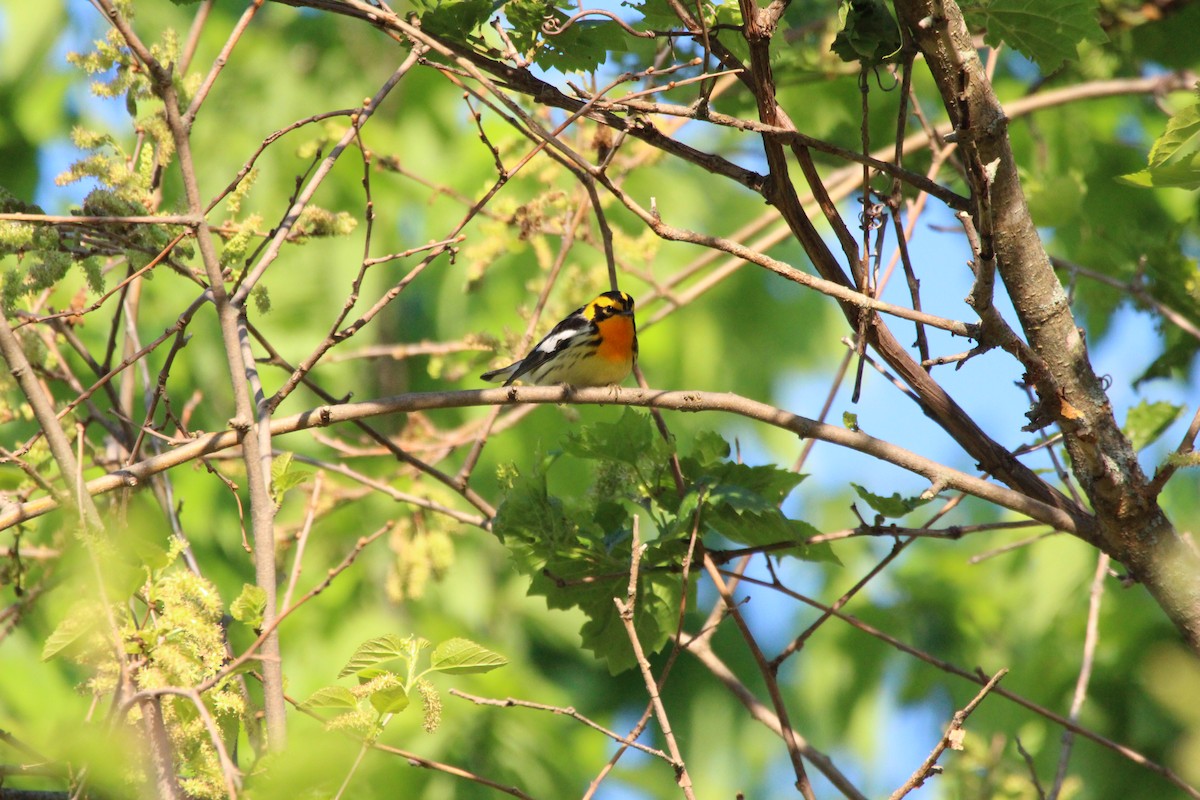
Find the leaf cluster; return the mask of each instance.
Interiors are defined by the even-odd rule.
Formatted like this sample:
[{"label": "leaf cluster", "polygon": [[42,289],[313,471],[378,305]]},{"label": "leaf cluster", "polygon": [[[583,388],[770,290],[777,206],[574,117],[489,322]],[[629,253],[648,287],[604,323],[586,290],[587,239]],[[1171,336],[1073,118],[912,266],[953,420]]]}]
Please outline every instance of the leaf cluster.
[{"label": "leaf cluster", "polygon": [[359,683],[354,687],[331,685],[318,689],[301,706],[310,710],[330,710],[339,712],[326,723],[332,729],[355,729],[366,735],[368,742],[377,739],[393,716],[409,707],[414,693],[419,695],[423,710],[423,728],[430,733],[436,732],[441,720],[441,698],[426,676],[433,673],[452,675],[481,674],[506,665],[506,658],[467,639],[453,638],[435,645],[428,655],[428,667],[422,667],[424,653],[432,644],[422,637],[387,634],[363,642],[339,673],[339,677],[355,677]]},{"label": "leaf cluster", "polygon": [[[587,618],[580,632],[583,644],[616,673],[635,666],[635,657],[614,600],[628,595],[635,526],[639,543],[634,628],[644,650],[658,652],[677,630],[685,592],[690,606],[695,600],[696,576],[688,573],[685,586],[683,565],[691,560],[696,545],[717,546],[730,543],[811,560],[835,560],[827,545],[807,545],[807,539],[818,531],[807,523],[785,516],[779,506],[805,476],[774,466],[750,466],[729,460],[731,448],[718,434],[707,432],[697,435],[689,452],[677,456],[678,476],[673,472],[674,447],[659,436],[648,416],[627,408],[617,422],[587,425],[568,436],[561,452],[536,459],[523,473],[510,466],[502,477],[507,492],[494,521],[493,532],[508,548],[517,569],[531,578],[530,594],[543,596],[551,609],[579,608]],[[580,461],[592,479],[585,493],[565,493],[552,489],[552,472],[568,468],[570,461]]]}]

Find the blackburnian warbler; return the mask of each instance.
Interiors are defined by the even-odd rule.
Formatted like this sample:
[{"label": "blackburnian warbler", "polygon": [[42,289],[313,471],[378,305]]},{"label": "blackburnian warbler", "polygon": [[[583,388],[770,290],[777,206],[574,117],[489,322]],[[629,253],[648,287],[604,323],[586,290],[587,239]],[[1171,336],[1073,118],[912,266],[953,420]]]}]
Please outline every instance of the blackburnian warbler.
[{"label": "blackburnian warbler", "polygon": [[601,294],[563,319],[522,359],[505,367],[484,373],[480,378],[489,381],[502,381],[507,386],[519,380],[525,383],[541,385],[566,384],[578,387],[602,386],[621,383],[631,372],[638,354],[633,298],[623,291],[610,291]]}]

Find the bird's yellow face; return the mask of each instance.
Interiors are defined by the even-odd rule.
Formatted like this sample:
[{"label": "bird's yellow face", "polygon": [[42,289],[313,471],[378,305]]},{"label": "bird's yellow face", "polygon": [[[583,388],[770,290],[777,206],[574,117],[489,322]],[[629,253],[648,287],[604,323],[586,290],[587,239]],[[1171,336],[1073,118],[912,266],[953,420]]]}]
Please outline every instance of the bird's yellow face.
[{"label": "bird's yellow face", "polygon": [[595,353],[599,358],[631,367],[633,358],[636,354],[636,328],[633,315],[634,299],[625,292],[608,292],[601,295],[585,307],[584,313],[597,327],[601,334],[601,341]]},{"label": "bird's yellow face", "polygon": [[600,295],[583,308],[585,318],[598,322],[611,317],[620,315],[632,318],[634,306],[634,300],[629,294],[619,291],[610,291]]}]

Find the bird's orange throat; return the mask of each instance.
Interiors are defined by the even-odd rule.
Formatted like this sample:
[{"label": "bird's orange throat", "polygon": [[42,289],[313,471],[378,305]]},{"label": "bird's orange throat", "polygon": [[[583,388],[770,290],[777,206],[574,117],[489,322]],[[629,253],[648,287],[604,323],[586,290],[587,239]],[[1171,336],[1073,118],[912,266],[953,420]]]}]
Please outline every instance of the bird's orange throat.
[{"label": "bird's orange throat", "polygon": [[633,342],[635,337],[635,326],[632,320],[625,316],[614,316],[598,324],[601,329],[602,340],[597,350],[597,355],[604,359],[612,361],[630,361],[632,357]]}]

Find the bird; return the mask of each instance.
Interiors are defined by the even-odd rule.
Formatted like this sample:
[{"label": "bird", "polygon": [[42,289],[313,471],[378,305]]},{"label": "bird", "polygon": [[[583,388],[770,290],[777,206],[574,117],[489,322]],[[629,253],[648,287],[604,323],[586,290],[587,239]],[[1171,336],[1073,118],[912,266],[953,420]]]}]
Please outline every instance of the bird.
[{"label": "bird", "polygon": [[537,385],[565,384],[576,387],[592,387],[618,384],[626,379],[633,369],[638,353],[633,297],[623,291],[615,290],[602,293],[558,322],[542,340],[522,359],[504,367],[484,373],[480,378],[486,381],[502,381],[505,387],[519,380],[525,383]]}]

